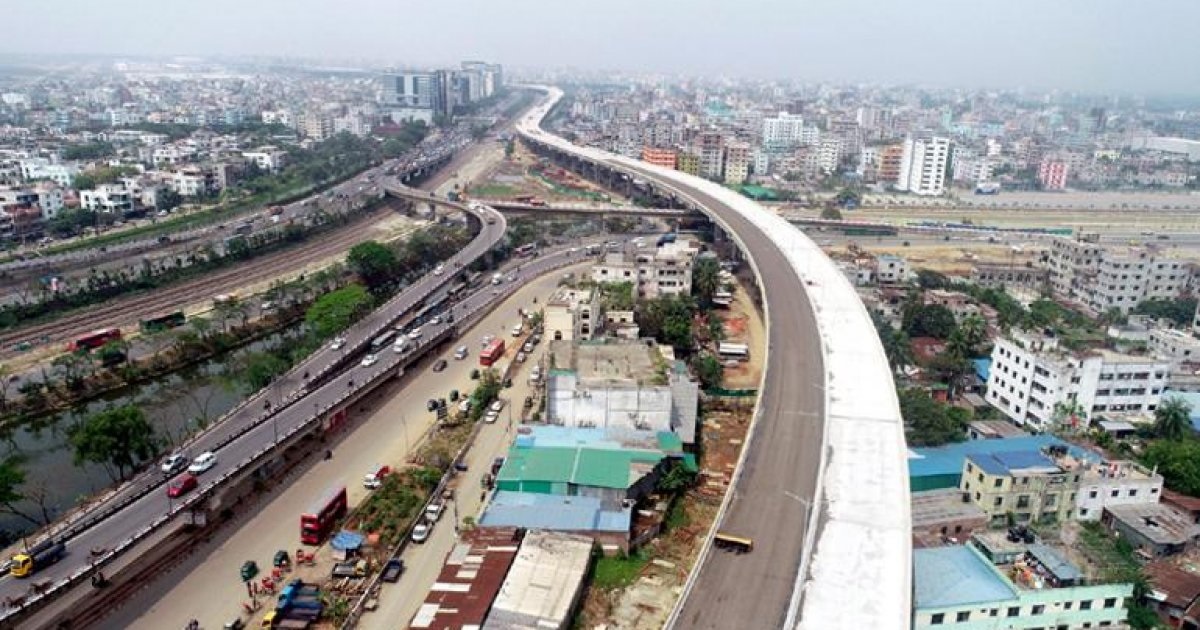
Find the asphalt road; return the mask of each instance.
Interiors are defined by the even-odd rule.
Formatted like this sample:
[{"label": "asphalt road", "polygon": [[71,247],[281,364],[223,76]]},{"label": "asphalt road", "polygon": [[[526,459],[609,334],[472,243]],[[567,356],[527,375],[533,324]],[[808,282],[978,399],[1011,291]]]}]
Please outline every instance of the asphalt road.
[{"label": "asphalt road", "polygon": [[[238,466],[245,460],[312,417],[314,411],[335,408],[349,390],[361,385],[386,370],[393,370],[402,357],[387,350],[373,366],[348,369],[311,393],[302,392],[305,373],[318,374],[335,360],[334,354],[361,347],[450,278],[451,274],[429,275],[409,287],[386,305],[370,314],[346,333],[347,347],[339,352],[324,347],[280,379],[267,390],[251,397],[226,419],[192,441],[185,450],[191,457],[209,450],[216,450],[217,464],[201,476],[202,488]],[[122,508],[114,515],[68,539],[68,555],[61,561],[36,574],[33,581],[62,580],[89,564],[89,549],[114,549],[136,533],[170,512],[175,504],[159,486],[164,477],[153,469],[138,477],[89,511],[116,504],[148,487],[156,487]],[[481,233],[466,247],[445,263],[448,270],[465,266],[493,247],[504,235],[506,221],[496,212],[497,221],[492,224],[484,223]],[[6,576],[0,580],[0,599],[25,595],[32,581]],[[458,319],[494,297],[491,290],[476,294],[456,307]],[[232,438],[262,419],[268,401],[277,411],[271,420],[259,424],[217,451],[217,445]],[[425,340],[437,334],[441,327],[427,326]],[[297,398],[290,406],[278,411],[282,399]]]},{"label": "asphalt road", "polygon": [[[755,540],[753,553],[737,555],[714,549],[702,567],[678,618],[679,628],[781,628],[800,563],[808,513],[803,497],[813,497],[820,461],[825,405],[823,388],[824,366],[817,335],[817,326],[805,286],[771,238],[732,209],[696,189],[671,183],[736,233],[756,267],[766,303],[769,352],[758,403],[760,413],[738,483],[731,490],[733,496],[720,530]],[[650,171],[640,171],[645,178],[654,179]]]}]

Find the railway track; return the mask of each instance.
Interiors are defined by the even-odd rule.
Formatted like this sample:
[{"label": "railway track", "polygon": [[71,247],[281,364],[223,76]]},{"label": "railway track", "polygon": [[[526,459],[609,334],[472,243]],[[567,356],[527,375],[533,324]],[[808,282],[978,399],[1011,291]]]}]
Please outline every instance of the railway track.
[{"label": "railway track", "polygon": [[329,234],[319,235],[310,241],[253,260],[246,264],[216,271],[182,283],[112,301],[103,305],[83,308],[77,312],[55,320],[0,334],[0,356],[10,356],[16,353],[13,347],[19,341],[45,338],[48,343],[62,342],[101,327],[124,327],[136,324],[142,318],[233,290],[246,285],[276,277],[289,270],[322,260],[348,249],[365,238],[366,230],[383,216],[394,211],[394,202],[390,202]]}]

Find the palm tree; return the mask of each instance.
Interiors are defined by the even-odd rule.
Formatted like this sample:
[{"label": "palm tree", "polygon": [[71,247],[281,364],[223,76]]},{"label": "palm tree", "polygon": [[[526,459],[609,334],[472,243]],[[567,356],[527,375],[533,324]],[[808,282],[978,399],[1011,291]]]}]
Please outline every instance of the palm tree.
[{"label": "palm tree", "polygon": [[907,333],[893,330],[882,338],[884,349],[889,363],[896,374],[904,374],[907,367],[913,365],[914,361],[911,344]]},{"label": "palm tree", "polygon": [[1193,429],[1190,418],[1191,406],[1184,399],[1177,397],[1172,397],[1164,399],[1155,411],[1154,432],[1158,437],[1174,440],[1180,440],[1192,433]]},{"label": "palm tree", "polygon": [[189,322],[192,328],[198,336],[201,342],[207,342],[212,329],[212,321],[208,318],[199,316],[195,316]]},{"label": "palm tree", "polygon": [[692,280],[693,292],[701,303],[705,305],[711,304],[712,298],[721,288],[719,264],[715,258],[706,256],[696,260],[692,272]]},{"label": "palm tree", "polygon": [[970,358],[976,356],[980,345],[987,339],[987,325],[983,318],[976,314],[972,313],[963,318],[949,338],[948,345],[948,350],[957,352],[961,357]]}]

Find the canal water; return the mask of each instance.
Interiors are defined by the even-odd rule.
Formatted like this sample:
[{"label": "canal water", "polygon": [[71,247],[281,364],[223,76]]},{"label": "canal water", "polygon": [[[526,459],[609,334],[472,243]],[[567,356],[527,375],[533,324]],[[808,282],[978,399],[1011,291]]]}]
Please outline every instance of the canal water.
[{"label": "canal water", "polygon": [[[20,456],[27,480],[21,490],[26,497],[45,497],[41,501],[25,500],[16,505],[21,511],[40,519],[44,503],[51,519],[68,510],[81,500],[112,485],[114,481],[102,466],[90,464],[75,465],[73,451],[68,440],[68,431],[90,415],[112,406],[138,405],[154,425],[161,440],[176,445],[204,423],[213,421],[238,404],[248,393],[248,387],[239,377],[239,367],[249,354],[277,348],[285,343],[285,331],[157,380],[124,389],[70,411],[38,419],[0,433],[0,456]],[[0,545],[36,527],[30,521],[6,512],[0,514]]]}]

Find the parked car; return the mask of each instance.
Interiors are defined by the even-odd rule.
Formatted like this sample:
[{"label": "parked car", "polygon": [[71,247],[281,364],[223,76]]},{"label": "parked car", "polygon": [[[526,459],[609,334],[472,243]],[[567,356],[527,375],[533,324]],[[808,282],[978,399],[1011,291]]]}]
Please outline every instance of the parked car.
[{"label": "parked car", "polygon": [[411,535],[411,540],[415,543],[422,543],[426,541],[430,534],[431,526],[426,523],[419,523],[414,528]]},{"label": "parked car", "polygon": [[489,411],[500,412],[503,408],[505,403],[502,399],[496,398],[489,407]]},{"label": "parked car", "polygon": [[438,400],[430,398],[427,402],[427,411],[432,412],[438,410]]},{"label": "parked car", "polygon": [[161,469],[164,474],[173,475],[186,469],[190,460],[181,453],[174,453],[166,458],[162,464]]},{"label": "parked car", "polygon": [[440,518],[444,510],[444,505],[440,502],[432,502],[426,507],[425,516],[428,521],[435,524]]},{"label": "parked car", "polygon": [[394,583],[399,580],[405,569],[403,561],[397,558],[391,558],[385,565],[382,572],[381,579],[385,582]]},{"label": "parked car", "polygon": [[339,336],[334,338],[330,345],[331,349],[336,351],[342,349],[346,344],[346,338]]},{"label": "parked car", "polygon": [[413,329],[408,333],[408,337],[413,340],[417,340],[422,336],[422,332],[419,327]]},{"label": "parked car", "polygon": [[444,359],[439,359],[432,365],[432,370],[435,372],[441,372],[445,370],[447,366],[447,361]]},{"label": "parked car", "polygon": [[183,474],[171,482],[168,486],[167,493],[169,497],[174,498],[180,497],[190,491],[196,488],[198,484],[198,478],[191,474]]},{"label": "parked car", "polygon": [[362,367],[369,367],[374,365],[378,360],[377,355],[373,354],[368,354],[362,359],[361,364]]},{"label": "parked car", "polygon": [[188,472],[195,474],[199,474],[210,470],[216,463],[215,455],[210,451],[206,451],[195,458],[188,467]]},{"label": "parked car", "polygon": [[468,355],[468,348],[465,344],[457,348],[453,357],[457,360],[461,360],[465,359]]},{"label": "parked car", "polygon": [[497,411],[488,410],[484,417],[484,422],[489,424],[494,423],[498,420],[499,415]]},{"label": "parked car", "polygon": [[521,350],[526,353],[529,353],[533,351],[534,347],[532,340],[525,342]]},{"label": "parked car", "polygon": [[518,324],[513,326],[511,330],[511,335],[514,337],[519,337],[523,330],[522,324]]},{"label": "parked car", "polygon": [[523,351],[519,351],[515,357],[515,361],[518,363],[523,363],[526,361],[527,357],[526,353]]}]

